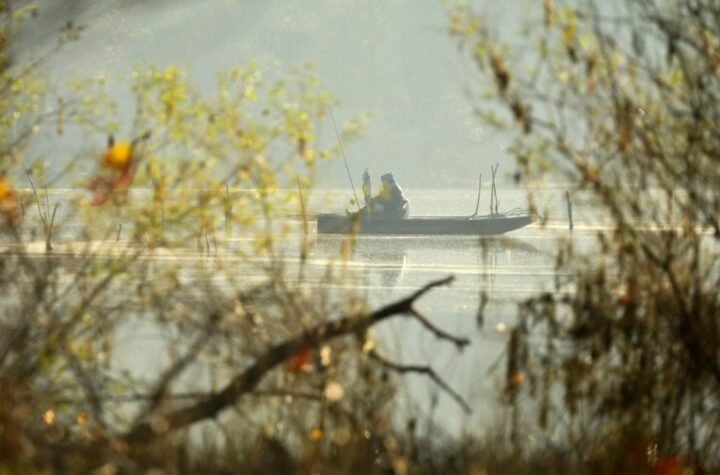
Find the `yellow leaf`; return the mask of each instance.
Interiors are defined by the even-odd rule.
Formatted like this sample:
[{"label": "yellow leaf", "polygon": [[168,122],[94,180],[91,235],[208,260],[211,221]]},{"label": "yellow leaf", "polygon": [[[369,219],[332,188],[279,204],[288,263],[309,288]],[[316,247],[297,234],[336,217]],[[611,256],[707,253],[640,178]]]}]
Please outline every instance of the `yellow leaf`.
[{"label": "yellow leaf", "polygon": [[308,435],[311,441],[316,442],[320,440],[324,437],[324,431],[320,428],[316,427],[311,430]]},{"label": "yellow leaf", "polygon": [[245,98],[251,101],[253,101],[257,98],[254,86],[252,84],[248,84],[245,88],[244,95]]},{"label": "yellow leaf", "polygon": [[109,168],[116,169],[126,169],[130,163],[132,156],[132,145],[128,142],[118,142],[107,149],[103,156],[103,165]]},{"label": "yellow leaf", "polygon": [[570,20],[565,26],[563,30],[563,42],[566,47],[568,47],[572,44],[575,37],[576,30],[576,26],[574,20]]},{"label": "yellow leaf", "polygon": [[53,410],[47,409],[44,413],[42,417],[43,421],[48,425],[52,425],[54,423],[55,419],[55,414]]}]

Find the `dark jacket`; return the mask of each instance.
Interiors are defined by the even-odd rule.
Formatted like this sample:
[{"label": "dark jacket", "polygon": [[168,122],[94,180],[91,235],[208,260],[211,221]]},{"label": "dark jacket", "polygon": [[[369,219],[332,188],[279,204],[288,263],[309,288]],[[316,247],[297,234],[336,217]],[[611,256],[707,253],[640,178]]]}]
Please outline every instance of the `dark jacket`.
[{"label": "dark jacket", "polygon": [[382,177],[382,186],[380,192],[375,197],[371,199],[368,205],[368,211],[371,215],[384,218],[395,219],[404,219],[409,217],[409,202],[405,197],[402,189],[392,176],[391,174],[387,174]]}]

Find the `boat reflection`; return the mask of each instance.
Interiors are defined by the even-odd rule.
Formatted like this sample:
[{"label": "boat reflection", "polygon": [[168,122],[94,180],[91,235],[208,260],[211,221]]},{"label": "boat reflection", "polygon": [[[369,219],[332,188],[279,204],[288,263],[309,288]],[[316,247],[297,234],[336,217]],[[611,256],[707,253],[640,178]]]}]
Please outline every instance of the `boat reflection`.
[{"label": "boat reflection", "polygon": [[395,255],[409,251],[446,251],[451,252],[459,250],[465,252],[475,249],[479,252],[498,253],[503,253],[507,251],[515,251],[523,253],[532,254],[539,252],[538,248],[529,242],[515,238],[503,236],[488,236],[476,237],[454,236],[424,236],[418,237],[396,236],[356,236],[353,242],[347,237],[339,235],[320,235],[315,243],[317,251],[324,255],[338,254],[342,251],[343,243],[349,244],[352,249],[352,255],[365,257],[372,260],[382,259],[388,255]]},{"label": "boat reflection", "polygon": [[415,273],[427,272],[444,273],[493,273],[498,266],[532,261],[540,252],[534,245],[519,239],[500,236],[477,237],[445,236],[400,237],[392,236],[358,236],[353,240],[343,236],[320,236],[315,245],[315,253],[320,257],[345,259],[361,270],[367,281],[386,288],[397,286],[409,270]]}]

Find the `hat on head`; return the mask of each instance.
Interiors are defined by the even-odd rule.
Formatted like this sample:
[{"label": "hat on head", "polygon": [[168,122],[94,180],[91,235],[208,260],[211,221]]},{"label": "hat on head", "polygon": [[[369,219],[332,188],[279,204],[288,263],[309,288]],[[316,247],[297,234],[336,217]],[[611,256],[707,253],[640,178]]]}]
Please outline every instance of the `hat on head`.
[{"label": "hat on head", "polygon": [[384,182],[391,183],[395,181],[394,177],[392,173],[387,173],[381,176],[381,181]]}]

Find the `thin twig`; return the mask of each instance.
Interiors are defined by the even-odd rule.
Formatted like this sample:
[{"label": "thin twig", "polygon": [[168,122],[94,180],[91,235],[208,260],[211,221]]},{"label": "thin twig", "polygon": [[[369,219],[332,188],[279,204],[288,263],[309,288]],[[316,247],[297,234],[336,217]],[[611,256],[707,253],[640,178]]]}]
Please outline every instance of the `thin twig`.
[{"label": "thin twig", "polygon": [[[54,226],[55,219],[57,210],[59,206],[59,203],[55,203],[54,207],[49,220],[48,226],[46,230],[46,251],[52,251],[52,237]],[[49,208],[49,203],[48,206]]]},{"label": "thin twig", "polygon": [[463,409],[467,413],[471,413],[472,411],[468,403],[439,376],[436,371],[429,366],[415,365],[404,365],[393,362],[383,357],[374,350],[368,353],[371,358],[378,362],[383,366],[394,371],[405,374],[408,373],[415,373],[427,375],[431,379],[443,390],[451,396]]},{"label": "thin twig", "polygon": [[91,409],[94,418],[102,427],[106,427],[104,415],[103,400],[101,397],[101,391],[98,390],[92,378],[80,363],[69,347],[69,342],[65,342],[68,346],[66,350],[67,361],[70,369],[72,371],[84,392],[88,403]]},{"label": "thin twig", "polygon": [[42,222],[45,229],[47,229],[47,220],[45,216],[42,211],[40,204],[40,200],[37,191],[36,187],[28,170],[25,170],[26,175],[30,183],[34,195],[37,208]]},{"label": "thin twig", "polygon": [[[323,398],[323,394],[310,392],[285,390],[274,388],[263,390],[255,390],[245,395],[248,397],[286,397],[316,401],[321,401]],[[149,401],[155,399],[155,394],[138,393],[124,394],[120,394],[110,395],[105,398],[105,402],[119,404]],[[186,392],[168,393],[163,399],[176,401],[185,400],[198,400],[206,398],[212,395],[212,392],[206,391],[190,391]],[[60,404],[70,404],[78,402],[76,398],[62,398],[53,400]]]},{"label": "thin twig", "polygon": [[149,404],[135,419],[135,424],[139,423],[158,409],[162,402],[167,396],[171,383],[195,360],[197,356],[209,340],[215,327],[215,323],[220,319],[218,314],[210,315],[204,332],[190,347],[185,355],[177,359],[171,367],[167,369],[159,379],[154,390],[149,399]]},{"label": "thin twig", "polygon": [[412,316],[416,319],[427,329],[440,339],[451,341],[460,349],[462,349],[470,343],[469,339],[465,338],[457,337],[448,333],[436,326],[413,306],[411,306],[409,311]]}]

